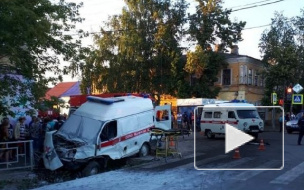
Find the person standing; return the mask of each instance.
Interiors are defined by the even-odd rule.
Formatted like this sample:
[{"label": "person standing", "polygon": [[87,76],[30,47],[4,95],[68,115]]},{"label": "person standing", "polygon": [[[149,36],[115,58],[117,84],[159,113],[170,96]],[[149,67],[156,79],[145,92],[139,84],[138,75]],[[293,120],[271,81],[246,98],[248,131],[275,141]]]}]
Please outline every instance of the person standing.
[{"label": "person standing", "polygon": [[25,122],[26,118],[24,117],[20,117],[18,120],[18,121],[15,127],[14,126],[13,136],[14,134],[14,139],[17,140],[26,140],[27,135],[26,133],[26,129]]},{"label": "person standing", "polygon": [[188,115],[186,111],[185,111],[183,115],[182,116],[183,128],[185,128],[189,130],[189,126]]},{"label": "person standing", "polygon": [[189,121],[188,119],[189,123],[190,127],[189,127],[192,132],[194,128],[194,114],[191,110],[189,117]]},{"label": "person standing", "polygon": [[30,137],[33,141],[33,147],[34,151],[38,151],[39,149],[39,139],[41,135],[42,129],[41,130],[41,125],[39,120],[38,117],[32,117],[32,120],[30,124]]},{"label": "person standing", "polygon": [[[10,125],[9,120],[3,120],[0,126],[0,142],[7,142],[11,139],[9,139],[9,134],[8,130]],[[1,144],[0,147],[0,149],[3,149],[0,152],[0,159],[4,154],[5,160],[5,162],[10,162],[8,161],[12,159],[12,150],[10,149],[8,144]]]},{"label": "person standing", "polygon": [[302,117],[298,120],[299,132],[298,141],[298,145],[301,145],[301,143],[304,133],[304,113],[302,113]]},{"label": "person standing", "polygon": [[[18,141],[22,141],[26,140],[27,136],[26,131],[27,133],[25,123],[26,118],[24,117],[20,117],[18,120],[18,121],[15,127],[14,128],[14,133],[13,131],[14,139],[14,140]],[[18,146],[20,149],[19,154],[24,154],[24,142],[22,142],[18,144]]]},{"label": "person standing", "polygon": [[182,115],[179,111],[177,114],[177,125],[180,130],[182,127]]}]

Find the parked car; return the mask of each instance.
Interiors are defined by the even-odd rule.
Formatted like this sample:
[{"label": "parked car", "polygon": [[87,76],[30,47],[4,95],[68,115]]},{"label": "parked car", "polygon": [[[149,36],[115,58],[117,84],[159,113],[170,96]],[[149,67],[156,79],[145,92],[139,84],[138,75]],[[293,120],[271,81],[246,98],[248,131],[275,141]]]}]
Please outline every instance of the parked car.
[{"label": "parked car", "polygon": [[303,113],[304,112],[301,112],[297,114],[296,117],[289,121],[285,123],[286,127],[287,133],[289,133],[289,134],[295,131],[299,131],[299,126],[297,125],[298,121],[301,117]]}]

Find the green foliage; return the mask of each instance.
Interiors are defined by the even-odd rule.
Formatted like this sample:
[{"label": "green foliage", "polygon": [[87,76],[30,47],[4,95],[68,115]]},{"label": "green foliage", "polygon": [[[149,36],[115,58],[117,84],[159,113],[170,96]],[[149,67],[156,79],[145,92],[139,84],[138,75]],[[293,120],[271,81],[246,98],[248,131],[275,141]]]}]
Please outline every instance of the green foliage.
[{"label": "green foliage", "polygon": [[267,71],[265,74],[266,80],[265,99],[264,97],[263,105],[271,105],[270,99],[271,93],[275,90],[279,98],[283,98],[284,96],[285,88],[291,84],[294,85],[298,83],[304,84],[303,81],[303,68],[304,70],[303,51],[304,44],[303,37],[304,29],[303,24],[304,16],[302,10],[302,16],[290,19],[286,17],[280,13],[275,13],[270,29],[263,32],[259,45]]},{"label": "green foliage", "polygon": [[188,96],[214,98],[218,95],[220,88],[214,86],[214,82],[218,81],[217,76],[221,69],[228,67],[222,54],[213,52],[211,48],[221,40],[221,52],[225,52],[227,47],[231,47],[235,43],[242,40],[241,35],[241,30],[245,27],[245,22],[231,22],[229,18],[230,12],[231,11],[222,9],[220,0],[196,0],[199,4],[196,8],[196,13],[190,16],[190,26],[189,31],[190,35],[190,39],[197,41],[198,45],[194,52],[187,52],[187,62],[184,69],[190,76],[190,86],[188,90]]},{"label": "green foliage", "polygon": [[102,35],[95,35],[95,42],[98,47],[82,68],[83,78],[87,81],[83,89],[95,86],[99,91],[118,92],[138,92],[161,93],[173,94],[176,93],[175,85],[177,81],[176,77],[179,73],[178,68],[183,69],[179,66],[182,53],[182,50],[179,44],[183,30],[183,26],[186,21],[185,16],[185,12],[187,5],[184,0],[180,0],[172,2],[168,0],[163,1],[147,0],[128,0],[120,15],[113,15],[101,30]]},{"label": "green foliage", "polygon": [[[229,17],[230,11],[222,10],[220,5],[221,1],[216,0],[200,1],[196,13],[186,18],[186,10],[188,6],[184,0],[171,1],[167,0],[163,1],[157,0],[128,0],[120,15],[112,16],[101,30],[101,35],[95,35],[95,42],[98,47],[86,62],[82,68],[83,78],[86,81],[82,88],[84,93],[87,88],[96,88],[101,91],[106,92],[144,92],[165,94],[169,94],[180,97],[187,97],[191,96],[202,97],[214,97],[220,92],[218,88],[213,87],[213,83],[217,80],[216,76],[220,70],[227,65],[224,61],[223,57],[210,51],[211,44],[215,44],[216,40],[222,40],[224,48],[233,44],[241,40],[241,31],[246,23],[241,22],[239,23],[230,22]],[[184,49],[180,46],[180,42],[190,33],[189,40],[197,41],[199,45],[196,52],[188,53],[188,61],[181,55]],[[185,24],[189,21],[190,26],[189,31],[185,29]],[[194,74],[200,77],[193,78]]]},{"label": "green foliage", "polygon": [[235,43],[242,40],[241,36],[241,32],[244,27],[246,23],[244,22],[232,22],[229,17],[231,10],[224,9],[221,7],[222,1],[220,0],[195,0],[198,2],[198,6],[196,8],[196,14],[190,15],[190,26],[189,31],[190,35],[193,40],[197,40],[199,46],[204,50],[208,49],[218,41],[221,43],[223,50],[226,50],[227,47],[231,47]]},{"label": "green foliage", "polygon": [[[39,99],[44,96],[49,82],[55,83],[59,80],[63,80],[61,75],[69,71],[73,73],[77,72],[78,65],[84,57],[88,50],[81,47],[81,39],[77,40],[69,34],[74,33],[82,37],[86,35],[82,30],[75,30],[75,23],[82,22],[83,19],[79,17],[79,9],[83,4],[68,3],[63,0],[61,0],[55,4],[49,0],[33,0],[29,1],[19,0],[2,0],[0,3],[0,18],[1,22],[0,33],[0,64],[1,70],[0,97],[3,101],[0,105],[0,114],[8,115],[10,106],[17,106],[18,102],[27,99],[32,107],[36,107]],[[66,61],[70,62],[70,66],[63,69],[59,67],[61,57]],[[18,76],[22,76],[22,79],[16,79],[9,73]],[[53,72],[55,75],[46,76],[47,72]]]}]

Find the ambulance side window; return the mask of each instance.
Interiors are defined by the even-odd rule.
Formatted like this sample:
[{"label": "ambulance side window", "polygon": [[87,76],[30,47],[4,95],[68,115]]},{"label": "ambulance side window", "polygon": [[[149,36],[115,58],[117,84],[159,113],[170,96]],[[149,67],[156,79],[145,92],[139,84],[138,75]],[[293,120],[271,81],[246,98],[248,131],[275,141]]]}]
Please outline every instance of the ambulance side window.
[{"label": "ambulance side window", "polygon": [[100,136],[101,142],[110,140],[116,137],[117,135],[117,121],[112,121],[108,123],[107,123],[104,127],[102,131]]},{"label": "ambulance side window", "polygon": [[212,112],[205,112],[204,114],[204,118],[212,118]]},{"label": "ambulance side window", "polygon": [[221,118],[221,112],[214,112],[214,116],[212,117],[217,118]]},{"label": "ambulance side window", "polygon": [[235,119],[236,118],[235,115],[234,111],[229,111],[228,114],[228,118]]}]

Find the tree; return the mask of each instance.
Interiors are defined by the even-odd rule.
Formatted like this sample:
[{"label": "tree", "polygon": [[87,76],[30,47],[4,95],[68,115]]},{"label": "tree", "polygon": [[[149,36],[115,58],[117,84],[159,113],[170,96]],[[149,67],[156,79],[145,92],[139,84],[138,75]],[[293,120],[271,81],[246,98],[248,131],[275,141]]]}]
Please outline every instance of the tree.
[{"label": "tree", "polygon": [[273,20],[272,18],[271,28],[264,31],[261,37],[259,46],[260,50],[263,55],[263,61],[265,65],[267,71],[265,74],[266,79],[265,84],[266,84],[265,97],[263,100],[263,105],[271,105],[270,99],[271,93],[275,90],[280,97],[284,97],[285,88],[291,84],[295,84],[300,82],[303,77],[304,62],[303,61],[303,25],[301,25],[301,20],[303,24],[303,17],[292,18],[290,19],[286,17],[281,13],[275,13]]},{"label": "tree", "polygon": [[[88,49],[82,48],[80,39],[74,39],[77,34],[80,38],[87,34],[82,30],[75,31],[75,24],[84,20],[79,17],[79,9],[83,4],[68,3],[62,0],[55,4],[48,0],[32,0],[28,1],[20,0],[2,0],[0,3],[0,18],[1,22],[0,33],[0,61],[1,71],[0,98],[7,101],[0,104],[0,114],[4,115],[9,114],[10,106],[17,106],[22,99],[26,99],[33,108],[40,98],[44,96],[49,82],[55,82],[62,79],[62,74],[66,74],[70,71],[75,74],[79,63]],[[65,61],[70,62],[71,66],[64,68],[60,68],[60,59],[61,55]],[[46,76],[47,72],[52,72],[56,75]]]},{"label": "tree", "polygon": [[[220,41],[221,51],[224,52],[235,43],[242,40],[241,36],[241,32],[245,25],[245,22],[232,22],[229,17],[231,11],[226,9],[224,11],[221,6],[222,0],[195,0],[199,3],[196,7],[196,13],[189,15],[190,23],[189,33],[190,35],[190,39],[197,42],[197,46],[194,52],[187,52],[187,62],[184,69],[190,77],[190,89],[187,89],[191,96],[215,98],[220,90],[219,88],[215,88],[213,84],[217,81],[217,75],[221,69],[227,67],[227,64],[223,55],[212,51],[212,47]],[[184,82],[180,81],[184,85],[188,85]]]},{"label": "tree", "polygon": [[183,26],[186,22],[185,13],[187,5],[184,0],[178,0],[173,2],[169,0],[125,0],[126,5],[122,10],[122,14],[112,16],[101,30],[101,34],[95,36],[95,43],[98,47],[90,57],[82,68],[83,78],[91,77],[87,82],[87,87],[96,87],[99,91],[118,92],[140,92],[159,93],[176,94],[176,78],[179,74],[179,68],[182,72],[182,67],[180,67],[180,62],[182,55],[182,48],[178,45],[184,31]]}]

